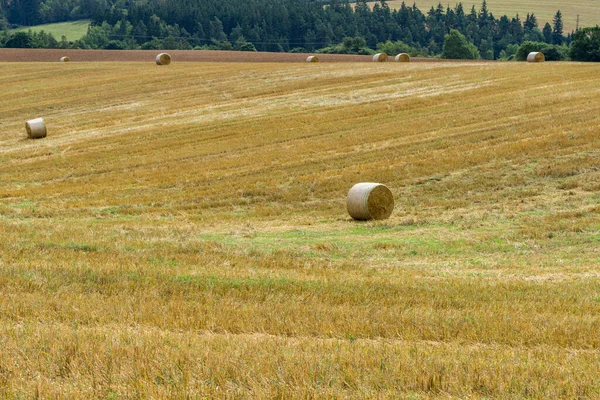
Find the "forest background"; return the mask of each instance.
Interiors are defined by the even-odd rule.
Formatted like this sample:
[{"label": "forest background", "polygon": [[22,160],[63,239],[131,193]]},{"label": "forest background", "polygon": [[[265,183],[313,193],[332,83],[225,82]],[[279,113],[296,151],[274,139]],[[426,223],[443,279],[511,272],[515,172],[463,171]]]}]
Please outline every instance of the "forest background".
[{"label": "forest background", "polygon": [[[0,0],[0,47],[15,47],[105,49],[216,49],[250,51],[370,54],[380,50],[390,54],[405,52],[413,56],[438,56],[449,58],[514,59],[520,46],[527,43],[527,50],[544,51],[548,60],[563,60],[569,58],[569,47],[574,37],[574,32],[564,32],[562,14],[558,9],[552,22],[540,27],[534,14],[495,17],[489,10],[485,0],[478,9],[474,6],[466,10],[460,2],[454,7],[438,5],[423,13],[416,5],[403,4],[397,9],[391,9],[385,0],[380,0],[374,3],[333,0],[325,2],[313,0],[189,0],[185,1],[93,0]],[[79,40],[69,41],[65,36],[58,38],[47,32],[15,31],[18,27],[69,21],[79,21],[83,19],[91,20],[87,33]],[[466,48],[444,48],[448,38],[459,38],[452,43]]]}]

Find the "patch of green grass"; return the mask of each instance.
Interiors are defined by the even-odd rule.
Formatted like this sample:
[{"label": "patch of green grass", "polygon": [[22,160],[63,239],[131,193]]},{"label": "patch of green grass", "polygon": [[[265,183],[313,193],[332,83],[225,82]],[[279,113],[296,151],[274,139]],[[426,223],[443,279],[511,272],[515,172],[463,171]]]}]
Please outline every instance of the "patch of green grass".
[{"label": "patch of green grass", "polygon": [[324,286],[319,283],[311,282],[302,282],[292,279],[278,277],[274,278],[259,276],[248,278],[228,278],[216,276],[202,276],[180,275],[173,278],[174,281],[186,284],[190,284],[207,289],[250,289],[254,288],[271,289],[276,289],[281,290],[295,286],[302,288],[314,289],[316,287],[321,288]]},{"label": "patch of green grass", "polygon": [[34,201],[28,200],[24,200],[17,203],[14,203],[13,206],[14,208],[21,209],[34,208],[36,207],[36,203]]},{"label": "patch of green grass", "polygon": [[78,21],[74,21],[39,25],[28,27],[24,27],[13,30],[12,32],[28,31],[29,30],[36,32],[42,31],[52,34],[59,42],[64,35],[68,41],[74,41],[82,38],[87,32],[90,20],[80,20]]},{"label": "patch of green grass", "polygon": [[151,265],[165,266],[176,267],[179,263],[175,260],[168,260],[164,259],[161,257],[150,257],[149,261]]},{"label": "patch of green grass", "polygon": [[447,256],[470,253],[490,253],[503,252],[512,249],[502,238],[491,237],[481,241],[471,241],[451,236],[439,238],[439,226],[432,226],[417,233],[412,233],[415,227],[411,226],[381,224],[373,225],[361,224],[344,229],[321,231],[323,230],[293,229],[281,232],[257,232],[242,235],[231,233],[199,235],[199,239],[222,246],[221,248],[229,252],[248,251],[277,254],[291,252],[300,254],[304,257],[326,257],[330,259],[351,259],[358,256],[396,259],[399,255],[412,256],[418,255]]}]

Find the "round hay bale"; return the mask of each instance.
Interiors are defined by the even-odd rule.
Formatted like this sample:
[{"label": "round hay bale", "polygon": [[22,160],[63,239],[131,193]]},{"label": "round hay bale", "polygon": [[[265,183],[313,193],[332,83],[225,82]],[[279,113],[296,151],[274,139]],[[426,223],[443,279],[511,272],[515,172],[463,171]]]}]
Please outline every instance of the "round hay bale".
[{"label": "round hay bale", "polygon": [[43,118],[36,118],[26,122],[26,130],[29,138],[33,139],[37,139],[46,137],[47,133],[46,127]]},{"label": "round hay bale", "polygon": [[349,191],[347,197],[347,210],[351,217],[356,220],[369,220],[373,219],[377,220],[386,219],[391,215],[394,208],[394,199],[390,190],[384,185],[379,183],[366,182],[355,184]]},{"label": "round hay bale", "polygon": [[60,61],[63,62],[70,62],[70,58],[68,56],[64,56],[60,58]]},{"label": "round hay bale", "polygon": [[308,56],[306,60],[306,62],[312,63],[316,63],[319,62],[319,58],[316,56]]},{"label": "round hay bale", "polygon": [[159,65],[169,65],[171,62],[171,57],[169,54],[165,53],[161,53],[156,56],[156,64]]},{"label": "round hay bale", "polygon": [[387,54],[385,53],[378,53],[373,56],[373,61],[376,62],[386,62],[388,58]]},{"label": "round hay bale", "polygon": [[528,54],[527,58],[527,62],[545,62],[545,57],[543,53],[541,52],[532,52]]},{"label": "round hay bale", "polygon": [[398,62],[410,62],[410,56],[406,53],[399,53],[399,54],[395,56],[395,61]]}]

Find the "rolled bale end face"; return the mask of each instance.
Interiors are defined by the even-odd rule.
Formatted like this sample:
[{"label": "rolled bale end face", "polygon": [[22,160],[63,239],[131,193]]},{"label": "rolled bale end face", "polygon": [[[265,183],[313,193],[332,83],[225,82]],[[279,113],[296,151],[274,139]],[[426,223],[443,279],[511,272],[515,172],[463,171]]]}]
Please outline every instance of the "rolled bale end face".
[{"label": "rolled bale end face", "polygon": [[393,195],[387,186],[379,183],[366,182],[355,184],[349,191],[347,197],[347,210],[350,216],[356,220],[381,220],[389,218],[393,211],[394,207],[394,200]]},{"label": "rolled bale end face", "polygon": [[527,62],[539,63],[540,62],[545,62],[545,57],[543,53],[541,52],[532,52],[528,54],[527,58]]},{"label": "rolled bale end face", "polygon": [[410,56],[406,53],[401,53],[395,56],[395,62],[410,62]]},{"label": "rolled bale end face", "polygon": [[171,57],[169,54],[165,53],[161,53],[156,56],[156,64],[159,65],[169,65],[171,62]]},{"label": "rolled bale end face", "polygon": [[306,60],[306,62],[313,63],[318,63],[320,61],[318,57],[316,56],[308,56]]},{"label": "rolled bale end face", "polygon": [[388,58],[387,54],[385,53],[378,53],[373,56],[373,62],[386,62]]},{"label": "rolled bale end face", "polygon": [[64,56],[60,58],[60,62],[69,62],[71,61],[69,57],[65,56]]},{"label": "rolled bale end face", "polygon": [[37,118],[36,119],[30,120],[26,122],[26,129],[29,139],[38,139],[46,137],[47,133],[46,127],[43,118]]}]

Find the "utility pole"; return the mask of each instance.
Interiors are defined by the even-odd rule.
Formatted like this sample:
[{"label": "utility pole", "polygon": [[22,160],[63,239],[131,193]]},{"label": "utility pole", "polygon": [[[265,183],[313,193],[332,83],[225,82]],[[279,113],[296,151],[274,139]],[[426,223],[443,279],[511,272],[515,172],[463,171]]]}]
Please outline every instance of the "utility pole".
[{"label": "utility pole", "polygon": [[576,26],[576,30],[574,31],[578,31],[579,23],[579,19],[580,15],[578,13],[577,15]]}]

